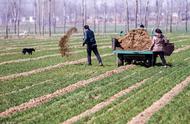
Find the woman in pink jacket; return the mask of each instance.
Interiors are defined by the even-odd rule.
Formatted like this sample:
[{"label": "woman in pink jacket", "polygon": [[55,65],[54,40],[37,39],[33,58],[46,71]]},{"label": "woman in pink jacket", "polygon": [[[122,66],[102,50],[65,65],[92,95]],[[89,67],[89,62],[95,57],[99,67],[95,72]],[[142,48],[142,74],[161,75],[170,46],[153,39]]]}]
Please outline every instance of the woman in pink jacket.
[{"label": "woman in pink jacket", "polygon": [[164,35],[163,35],[161,30],[160,29],[156,29],[155,31],[155,35],[152,40],[152,44],[150,48],[151,52],[152,50],[154,54],[153,65],[155,65],[157,56],[159,55],[162,61],[163,66],[167,67],[166,66],[166,61],[164,55],[164,48],[165,44],[167,41]]}]

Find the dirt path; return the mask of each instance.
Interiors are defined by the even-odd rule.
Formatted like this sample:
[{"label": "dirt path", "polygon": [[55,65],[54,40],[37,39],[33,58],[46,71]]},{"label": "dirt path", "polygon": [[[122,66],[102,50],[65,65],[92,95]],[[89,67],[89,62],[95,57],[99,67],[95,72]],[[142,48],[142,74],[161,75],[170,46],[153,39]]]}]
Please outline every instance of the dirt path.
[{"label": "dirt path", "polygon": [[[0,50],[0,52],[5,52],[11,50],[21,50],[23,48],[30,47],[34,47],[32,48],[43,50],[48,49],[48,47],[55,47],[51,49],[57,50],[55,49],[59,49],[58,46],[58,44],[56,43],[50,42],[52,43],[46,43],[32,44],[28,44],[20,46],[15,46],[17,45],[12,46],[8,46],[2,47],[5,49]],[[69,44],[70,48],[78,48],[82,47],[81,43],[79,42],[73,42],[75,43],[71,43]],[[112,43],[108,42],[101,42],[103,43],[98,43],[98,45],[109,45]],[[5,53],[2,53],[0,54],[1,56],[5,54],[6,55]],[[17,52],[12,52],[12,54],[14,54]],[[105,41],[107,40],[103,40],[101,41]],[[11,54],[11,52],[8,53]],[[20,53],[19,51],[18,53]]]},{"label": "dirt path", "polygon": [[53,54],[51,55],[47,55],[34,58],[21,59],[13,60],[2,62],[1,61],[0,65],[10,64],[13,63],[17,63],[22,62],[31,61],[43,59],[56,56],[59,56],[61,54]]},{"label": "dirt path", "polygon": [[1,53],[0,56],[11,55],[17,54],[22,52],[11,52],[9,53]]},{"label": "dirt path", "polygon": [[190,60],[190,57],[189,57],[185,59],[183,60],[186,61]]},{"label": "dirt path", "polygon": [[[120,73],[134,67],[134,65],[127,65],[129,66],[125,66],[109,71],[108,71],[100,75],[86,80],[82,80],[74,84],[72,84],[62,89],[58,90],[53,93],[49,94],[36,98],[32,99],[25,103],[21,104],[21,105],[10,108],[5,111],[0,113],[0,116],[8,116],[17,112],[19,112],[32,108],[49,101],[50,100],[54,98],[65,94],[68,93],[72,92],[79,88],[83,87],[93,82],[101,80],[108,77],[111,77],[112,75]],[[111,98],[113,99],[115,97],[119,97],[117,96],[123,94],[123,92],[122,92],[117,95],[115,95]],[[131,89],[130,87],[129,89]]]},{"label": "dirt path", "polygon": [[116,94],[112,96],[106,100],[96,105],[90,109],[89,109],[82,113],[69,119],[62,123],[63,124],[69,124],[74,123],[81,119],[82,118],[89,116],[92,114],[93,114],[101,110],[112,103],[114,101],[118,99],[118,98],[123,96],[130,92],[139,87],[147,81],[149,79],[144,79],[144,80],[133,85],[129,87],[124,90],[123,90]]},{"label": "dirt path", "polygon": [[[22,62],[31,61],[39,60],[51,57],[60,56],[60,54],[53,54],[51,55],[47,55],[34,58],[21,59],[13,60],[2,62],[1,61],[0,65],[9,64]],[[70,54],[74,54],[82,52],[84,52],[84,50],[78,50],[80,51],[70,52],[68,53]]]},{"label": "dirt path", "polygon": [[[53,54],[51,55],[41,56],[36,58],[32,58],[22,59],[13,60],[2,62],[0,64],[1,65],[15,63],[24,62],[29,61],[33,61],[42,59],[56,56],[59,56],[61,54]],[[187,46],[183,48],[180,48],[174,51],[174,53],[177,53],[185,50],[190,49],[190,46]],[[103,46],[98,48],[102,49],[107,48],[111,48],[111,46]],[[79,53],[83,51],[82,50],[80,51],[71,52],[71,54]],[[186,61],[190,58],[186,59],[184,60]],[[7,54],[8,56],[8,53]]]},{"label": "dirt path", "polygon": [[[51,57],[60,56],[62,55],[59,54],[54,54],[50,55],[47,55],[34,58],[20,59],[7,61],[1,62],[0,65],[2,65],[16,63],[22,62],[31,61],[39,60]],[[84,52],[84,50],[77,50],[79,51],[69,52],[69,54],[74,54]],[[103,46],[98,48],[102,49],[107,48],[111,48],[111,46]]]},{"label": "dirt path", "polygon": [[190,49],[190,45],[188,45],[182,48],[179,48],[173,52],[176,53]]},{"label": "dirt path", "polygon": [[[55,43],[51,42],[53,43],[49,43],[37,44],[28,44],[20,46],[10,46],[0,47],[2,50],[0,50],[0,52],[5,52],[11,50],[17,50],[21,49],[25,47],[32,47],[37,49],[44,48],[53,47],[57,47],[58,49],[58,45],[59,44]],[[82,47],[81,43],[80,42],[74,42],[76,43],[71,43],[68,45],[72,48],[73,46],[74,48],[78,47]],[[112,43],[108,42],[101,42],[103,43],[98,43],[98,45],[109,45]],[[107,40],[102,40],[105,41]]]},{"label": "dirt path", "polygon": [[[51,70],[63,67],[67,65],[71,65],[78,64],[85,62],[86,62],[86,58],[82,58],[84,59],[78,59],[80,60],[66,62],[57,64],[58,65],[47,66],[47,67],[35,69],[27,72],[18,73],[5,76],[0,77],[0,81],[4,81],[14,79],[20,77],[24,77],[29,76],[33,74],[36,74],[42,72]],[[100,57],[103,57],[110,56],[113,54],[105,54]],[[95,57],[92,57],[92,59],[95,59]]]},{"label": "dirt path", "polygon": [[27,90],[35,86],[36,86],[50,82],[52,82],[52,80],[47,80],[42,82],[41,82],[33,84],[34,85],[24,87],[24,88],[16,90],[9,92],[1,94],[0,95],[0,96],[4,96],[17,93]]},{"label": "dirt path", "polygon": [[[21,54],[22,54],[21,50],[20,52],[10,52],[4,53],[0,53],[0,56],[10,55]],[[59,48],[57,47],[55,48],[43,48],[38,50],[37,48],[36,52],[42,51],[55,50],[59,50]],[[109,45],[105,46],[102,46],[98,47],[99,49],[106,48],[111,48],[111,46]],[[73,47],[69,47],[72,48],[82,48],[82,46],[71,46]],[[104,45],[103,43],[102,45]],[[106,44],[105,43],[105,45],[106,45]]]},{"label": "dirt path", "polygon": [[166,105],[177,95],[184,90],[184,88],[188,86],[190,83],[190,76],[185,79],[185,80],[178,84],[168,92],[161,97],[158,101],[154,102],[151,106],[147,108],[142,112],[135,117],[130,121],[129,120],[128,124],[144,124],[150,119],[153,114],[157,112]]}]

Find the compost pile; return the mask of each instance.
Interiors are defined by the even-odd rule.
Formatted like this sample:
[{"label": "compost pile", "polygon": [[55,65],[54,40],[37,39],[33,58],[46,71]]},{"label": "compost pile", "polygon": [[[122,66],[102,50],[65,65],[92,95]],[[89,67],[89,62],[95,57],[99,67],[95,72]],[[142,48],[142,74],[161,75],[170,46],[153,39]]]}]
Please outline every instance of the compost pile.
[{"label": "compost pile", "polygon": [[60,52],[63,58],[63,56],[69,56],[70,55],[69,52],[70,51],[69,48],[69,44],[68,43],[70,38],[72,34],[77,32],[77,28],[73,27],[74,28],[70,28],[63,37],[62,36],[59,42]]},{"label": "compost pile", "polygon": [[135,29],[130,31],[126,34],[126,35],[120,38],[118,38],[118,42],[119,42],[121,47],[125,50],[148,50],[150,48],[151,44],[151,39],[148,33],[145,29]]}]

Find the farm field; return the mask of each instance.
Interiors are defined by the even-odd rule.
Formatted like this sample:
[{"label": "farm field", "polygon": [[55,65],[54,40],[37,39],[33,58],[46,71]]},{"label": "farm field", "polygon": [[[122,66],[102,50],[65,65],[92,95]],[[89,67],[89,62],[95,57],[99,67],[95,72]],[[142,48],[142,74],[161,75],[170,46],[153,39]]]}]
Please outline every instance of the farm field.
[{"label": "farm field", "polygon": [[[183,124],[190,124],[190,116],[190,34],[167,34],[168,38],[171,42],[175,43],[175,51],[171,56],[166,58],[171,67],[164,68],[158,65],[154,67],[147,68],[139,65],[127,65],[118,68],[115,63],[116,57],[112,54],[111,43],[112,35],[103,36],[97,35],[97,45],[103,60],[104,66],[100,67],[97,62],[95,57],[93,56],[92,66],[86,66],[86,49],[82,45],[82,36],[75,36],[71,38],[70,47],[71,56],[67,57],[60,57],[58,45],[59,37],[54,37],[50,39],[32,39],[0,40],[0,123],[26,124],[33,123],[43,124],[46,123],[95,123],[99,124],[106,123],[137,123],[141,120],[151,124],[159,123],[164,124],[172,124],[176,123]],[[31,55],[22,55],[21,50],[25,47],[33,47],[37,50]],[[144,112],[141,119],[138,115]],[[145,111],[150,112],[147,116]],[[153,104],[157,102],[159,104]]]}]

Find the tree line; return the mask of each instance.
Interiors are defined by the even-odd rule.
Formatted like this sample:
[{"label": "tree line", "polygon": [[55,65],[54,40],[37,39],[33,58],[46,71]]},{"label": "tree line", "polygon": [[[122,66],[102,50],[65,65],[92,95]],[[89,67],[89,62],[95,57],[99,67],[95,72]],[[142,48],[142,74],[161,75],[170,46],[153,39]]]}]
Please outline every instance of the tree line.
[{"label": "tree line", "polygon": [[190,19],[190,3],[188,0],[184,0],[182,3],[181,0],[156,0],[152,1],[148,0],[113,0],[110,5],[110,0],[79,0],[75,1],[75,0],[70,1],[66,0],[5,0],[1,0],[1,7],[2,11],[0,12],[1,22],[1,26],[5,32],[5,36],[8,37],[10,30],[15,34],[19,36],[21,27],[26,24],[22,19],[23,17],[27,18],[32,17],[34,21],[27,23],[32,30],[33,28],[33,33],[42,35],[47,34],[51,35],[59,32],[59,29],[63,29],[61,31],[65,32],[69,26],[81,27],[86,24],[91,25],[95,32],[107,33],[110,27],[114,29],[110,32],[116,32],[120,30],[119,26],[123,25],[124,29],[126,32],[133,28],[137,28],[140,24],[144,24],[146,28],[155,27],[160,27],[165,28],[165,32],[173,32],[174,27],[184,24],[184,31],[188,33],[188,22]]}]

